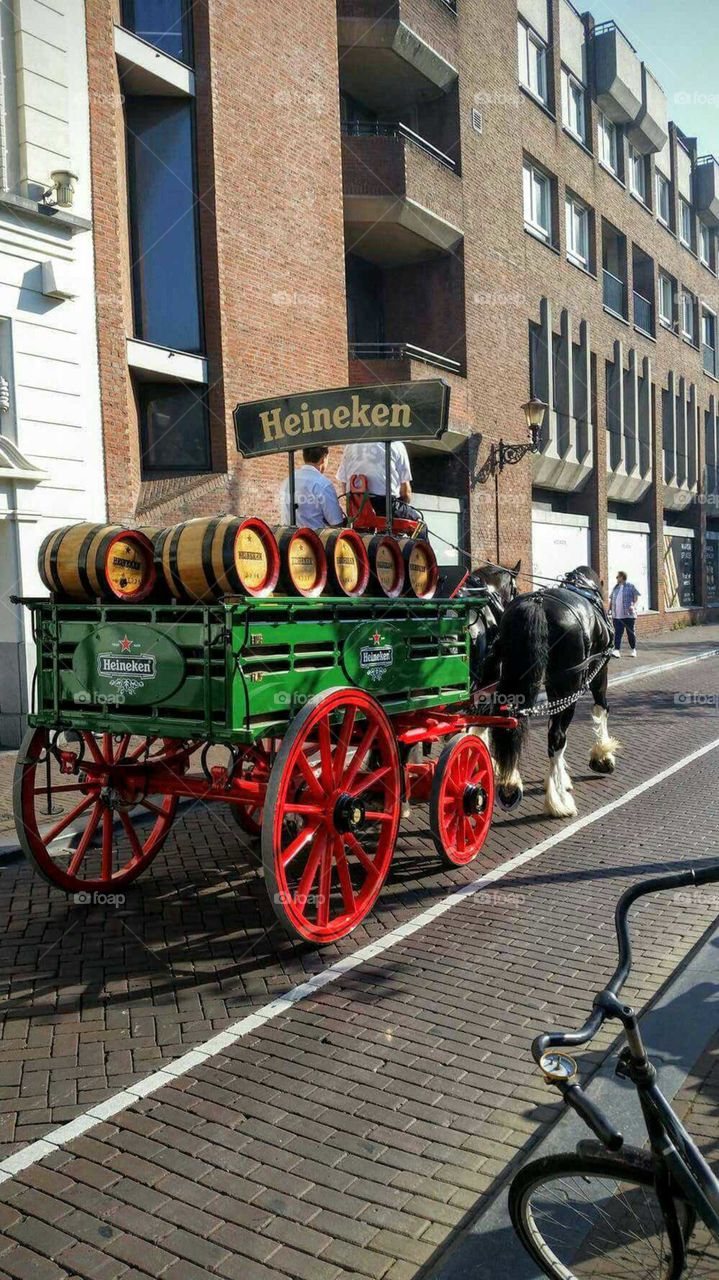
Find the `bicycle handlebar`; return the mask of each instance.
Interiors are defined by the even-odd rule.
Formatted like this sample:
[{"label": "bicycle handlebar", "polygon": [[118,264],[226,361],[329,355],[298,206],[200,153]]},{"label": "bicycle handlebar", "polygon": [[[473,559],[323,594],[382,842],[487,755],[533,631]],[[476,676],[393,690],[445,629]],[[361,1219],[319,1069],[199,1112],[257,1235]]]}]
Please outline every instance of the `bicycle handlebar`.
[{"label": "bicycle handlebar", "polygon": [[552,1031],[542,1034],[535,1039],[532,1046],[532,1052],[536,1062],[550,1049],[579,1047],[588,1043],[596,1036],[610,1012],[598,1004],[606,994],[617,998],[631,971],[632,951],[628,923],[628,915],[631,907],[639,898],[653,893],[688,887],[692,885],[701,887],[719,881],[719,862],[709,866],[651,878],[641,881],[624,892],[618,901],[615,913],[615,925],[619,956],[617,966],[607,986],[595,999],[594,1012],[581,1029],[571,1032]]}]

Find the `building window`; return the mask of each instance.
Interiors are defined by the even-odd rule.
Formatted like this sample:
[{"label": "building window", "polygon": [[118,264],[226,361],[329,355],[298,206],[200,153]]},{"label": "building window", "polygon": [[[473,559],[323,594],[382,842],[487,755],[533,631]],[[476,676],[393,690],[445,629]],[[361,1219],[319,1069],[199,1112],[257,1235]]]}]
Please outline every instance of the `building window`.
[{"label": "building window", "polygon": [[704,223],[700,223],[700,254],[702,263],[708,267],[714,272],[716,268],[715,263],[716,237],[713,229]]},{"label": "building window", "polygon": [[714,377],[717,373],[716,343],[717,323],[717,318],[715,314],[703,308],[702,313],[702,333],[703,361],[705,370]]},{"label": "building window", "polygon": [[615,176],[619,176],[619,135],[617,125],[602,112],[599,113],[599,156],[601,163],[607,167]]},{"label": "building window", "polygon": [[547,76],[547,51],[546,46],[539,36],[522,22],[518,21],[518,43],[519,77],[521,83],[546,105],[548,101]]},{"label": "building window", "polygon": [[566,199],[566,220],[567,254],[570,259],[585,268],[589,266],[589,211],[585,205],[568,195]]},{"label": "building window", "polygon": [[640,154],[632,147],[629,147],[630,188],[631,192],[646,205],[647,194],[646,171],[646,164],[645,157]]},{"label": "building window", "polygon": [[687,247],[692,248],[692,212],[690,203],[684,197],[680,197],[679,203],[680,207],[680,238],[682,243]]},{"label": "building window", "polygon": [[175,473],[192,473],[205,472],[210,469],[209,424],[205,391],[179,383],[139,383],[138,394],[140,411],[142,466],[144,475]]},{"label": "building window", "polygon": [[135,319],[135,336],[145,341],[195,354],[202,351],[202,334],[196,184],[194,168],[194,136],[192,104],[180,99],[130,97],[126,101],[132,265]]},{"label": "building window", "polygon": [[660,319],[663,325],[673,330],[676,322],[676,284],[674,280],[663,272],[659,274],[659,291]]},{"label": "building window", "polygon": [[671,182],[661,172],[657,171],[656,176],[656,189],[657,217],[665,226],[669,227],[671,222]]},{"label": "building window", "polygon": [[551,188],[548,176],[529,162],[525,161],[523,169],[524,213],[525,225],[549,243],[551,240]]},{"label": "building window", "polygon": [[187,0],[122,0],[121,12],[123,26],[168,55],[187,64],[192,64],[190,5]]},{"label": "building window", "polygon": [[696,346],[696,333],[695,302],[694,297],[686,291],[682,294],[682,336]]},{"label": "building window", "polygon": [[562,101],[563,119],[566,129],[584,144],[586,139],[585,106],[585,90],[583,85],[565,69],[562,69]]}]

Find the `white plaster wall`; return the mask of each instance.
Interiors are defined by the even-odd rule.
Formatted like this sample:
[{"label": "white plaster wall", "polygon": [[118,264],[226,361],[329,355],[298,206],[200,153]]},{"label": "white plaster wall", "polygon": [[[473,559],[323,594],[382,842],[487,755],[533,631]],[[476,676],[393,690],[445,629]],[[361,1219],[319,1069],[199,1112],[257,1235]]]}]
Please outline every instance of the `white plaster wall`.
[{"label": "white plaster wall", "polygon": [[[9,594],[46,594],[37,574],[37,552],[44,536],[59,525],[81,519],[106,519],[98,372],[92,231],[71,232],[48,219],[42,221],[0,204],[0,374],[10,382],[11,412],[0,417],[0,434],[10,437],[26,459],[46,476],[39,484],[0,480],[0,745],[16,745],[34,661],[26,612],[8,605]],[[24,194],[28,178],[49,184],[49,169],[63,165],[79,175],[73,213],[89,219],[91,210],[88,94],[83,0],[14,0],[18,131],[5,130],[8,175],[16,174],[15,194]],[[45,260],[68,265],[76,297],[60,301],[42,295],[42,264]],[[7,50],[0,21],[0,41],[6,70]]]}]

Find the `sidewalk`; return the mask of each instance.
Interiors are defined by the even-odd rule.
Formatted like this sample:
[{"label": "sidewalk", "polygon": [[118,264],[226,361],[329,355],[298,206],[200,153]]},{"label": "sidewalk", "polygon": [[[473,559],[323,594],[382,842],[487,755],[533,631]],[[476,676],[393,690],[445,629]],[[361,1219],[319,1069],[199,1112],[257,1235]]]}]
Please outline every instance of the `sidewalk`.
[{"label": "sidewalk", "polygon": [[[710,1163],[716,1166],[719,1149],[719,1006],[716,1002],[719,928],[712,929],[660,993],[642,1019],[642,1032],[650,1058],[657,1069],[660,1087]],[[457,1236],[426,1274],[426,1280],[462,1280],[469,1274],[473,1280],[543,1280],[517,1239],[508,1216],[507,1195],[517,1165],[510,1167],[486,1209]],[[633,1085],[615,1078],[616,1050],[611,1050],[590,1082],[587,1049],[577,1053],[581,1080],[586,1091],[622,1133],[628,1145],[646,1147],[646,1131]],[[592,1136],[575,1114],[562,1109],[558,1122],[547,1130],[541,1141],[528,1150],[522,1163],[557,1153],[574,1151],[578,1142]],[[547,1098],[555,1096],[547,1085]]]}]

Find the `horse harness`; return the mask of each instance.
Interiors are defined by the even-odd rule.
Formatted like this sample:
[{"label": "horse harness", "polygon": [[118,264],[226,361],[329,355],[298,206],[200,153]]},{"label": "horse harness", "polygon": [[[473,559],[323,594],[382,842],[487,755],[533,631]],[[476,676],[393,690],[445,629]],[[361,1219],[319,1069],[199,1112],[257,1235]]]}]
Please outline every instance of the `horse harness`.
[{"label": "horse harness", "polygon": [[[567,669],[568,673],[585,669],[585,673],[578,691],[529,708],[515,709],[514,714],[522,718],[537,717],[552,717],[574,705],[590,687],[591,683],[608,662],[613,650],[611,625],[599,589],[587,579],[581,578],[577,582],[562,581],[557,588],[550,587],[540,588],[532,593],[531,598],[540,601],[560,589],[566,592],[573,592],[592,605],[599,623],[605,630],[607,645],[600,655],[589,655],[579,663]],[[563,598],[562,603],[573,614],[588,644],[591,644],[591,636],[587,634],[585,618],[570,602]]]}]

